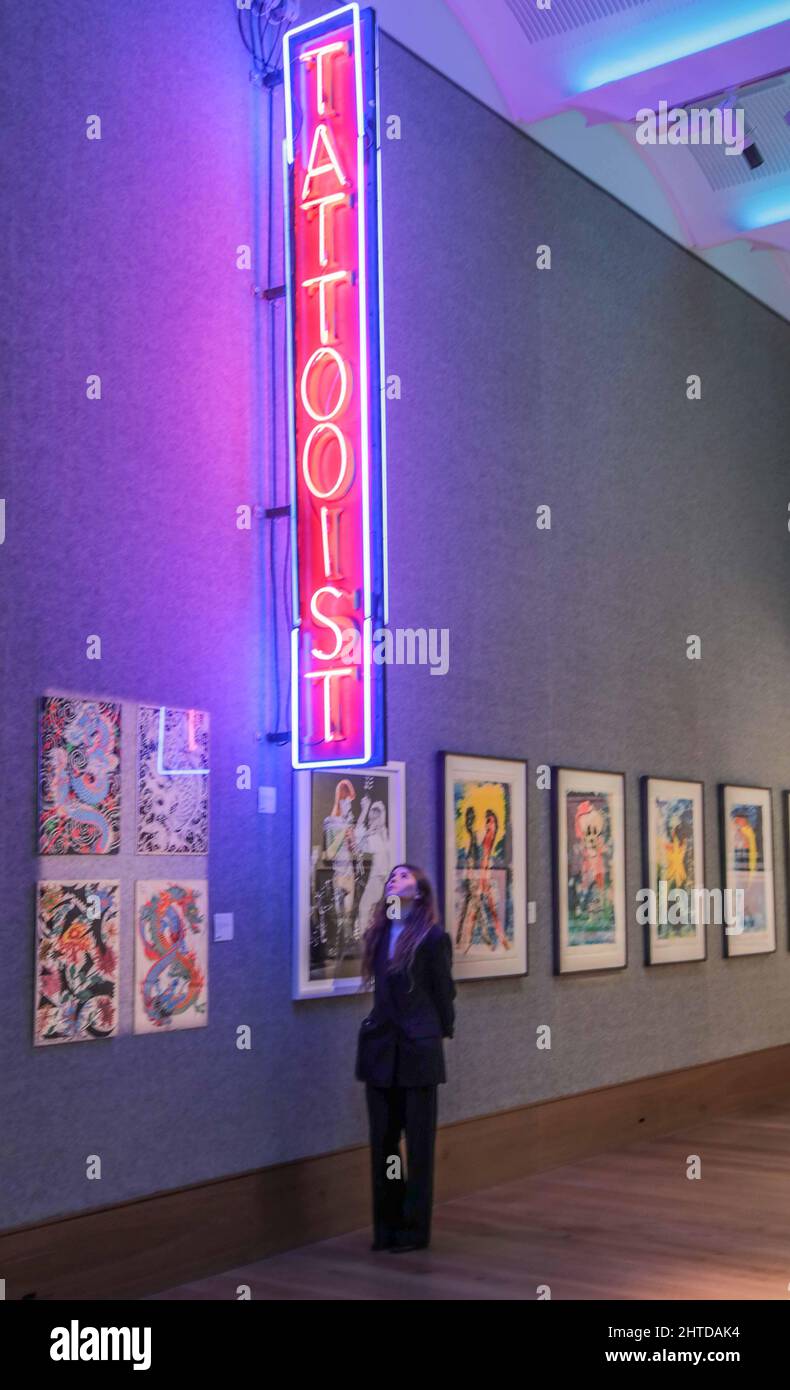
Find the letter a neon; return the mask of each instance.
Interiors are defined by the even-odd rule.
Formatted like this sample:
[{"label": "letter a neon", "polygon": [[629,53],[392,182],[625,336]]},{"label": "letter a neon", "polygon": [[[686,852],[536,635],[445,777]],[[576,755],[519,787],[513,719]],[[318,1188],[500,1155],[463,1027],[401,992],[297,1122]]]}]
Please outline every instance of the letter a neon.
[{"label": "letter a neon", "polygon": [[[337,153],[334,147],[328,127],[324,123],[319,123],[316,128],[307,165],[307,169],[301,195],[302,202],[306,201],[311,191],[310,186],[313,179],[325,173],[334,173],[341,187],[346,185],[348,181],[342,171]],[[327,157],[324,163],[319,164],[315,162],[319,155],[319,143],[323,148]]]}]

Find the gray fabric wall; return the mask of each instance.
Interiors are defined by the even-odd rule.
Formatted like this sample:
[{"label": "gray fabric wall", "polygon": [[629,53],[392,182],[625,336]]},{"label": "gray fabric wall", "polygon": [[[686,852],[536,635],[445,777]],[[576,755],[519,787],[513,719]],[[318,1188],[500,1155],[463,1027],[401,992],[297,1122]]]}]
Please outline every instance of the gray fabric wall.
[{"label": "gray fabric wall", "polygon": [[[264,497],[261,454],[272,457],[260,386],[269,365],[264,316],[234,258],[239,243],[264,244],[267,207],[265,98],[250,87],[232,7],[201,0],[187,9],[141,0],[130,10],[106,0],[72,0],[67,13],[50,0],[37,7],[3,7],[2,51],[13,75],[7,161],[15,195],[9,263],[0,290],[8,402],[1,494],[7,499],[7,539],[0,551],[3,763],[0,1225],[23,1223],[354,1143],[365,1137],[362,1095],[351,1074],[362,999],[291,1002],[291,811],[289,752],[266,745],[273,695],[266,553],[261,536],[235,530],[235,507]],[[790,985],[780,788],[790,783],[787,446],[790,430],[788,327],[385,38],[382,47],[382,109],[402,117],[402,139],[384,146],[387,366],[402,377],[403,398],[389,407],[392,623],[451,628],[451,672],[441,680],[414,666],[390,672],[390,756],[407,762],[408,853],[436,873],[436,754],[441,748],[530,759],[530,897],[538,903],[527,978],[462,985],[440,1110],[447,1121],[789,1041]],[[235,913],[235,941],[210,945],[210,1026],[164,1038],[123,1036],[106,1043],[32,1049],[36,698],[48,688],[210,709],[212,720],[210,910]],[[715,782],[726,779],[774,786],[779,951],[773,956],[726,961],[713,928],[706,963],[645,969],[637,923],[631,920],[627,971],[575,979],[552,977],[549,797],[534,788],[534,766],[552,761],[626,771],[629,902],[640,885],[638,773],[704,778],[708,885],[719,882]],[[278,790],[277,815],[258,816],[254,793],[235,790],[238,763]],[[85,400],[85,376],[102,374],[102,402]],[[103,635],[102,662],[85,660],[87,634]],[[85,140],[85,117],[102,115],[103,141]],[[535,1027],[552,1024],[553,1050],[536,1051]],[[535,246],[551,244],[553,270],[535,270]],[[103,1157],[102,1181],[85,1180],[86,1155]],[[552,531],[535,529],[535,506],[552,505]],[[687,634],[702,636],[703,661],[685,659]],[[702,375],[702,401],[686,401],[685,377]],[[236,1027],[253,1026],[253,1051],[235,1049]],[[57,82],[42,59],[56,36]],[[79,866],[115,877],[117,862]],[[280,203],[273,210],[280,271]]]}]

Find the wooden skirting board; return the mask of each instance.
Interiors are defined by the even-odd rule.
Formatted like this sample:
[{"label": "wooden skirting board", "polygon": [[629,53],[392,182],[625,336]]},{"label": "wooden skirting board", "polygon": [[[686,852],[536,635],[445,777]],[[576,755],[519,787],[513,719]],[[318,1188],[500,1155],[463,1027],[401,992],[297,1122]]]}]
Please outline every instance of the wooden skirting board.
[{"label": "wooden skirting board", "polygon": [[[311,1157],[26,1227],[0,1234],[0,1275],[6,1280],[6,1298],[75,1299],[137,1298],[282,1251],[362,1227],[369,1223],[369,1155],[365,1145]],[[790,1096],[790,1044],[441,1126],[437,1142],[436,1200],[440,1201],[672,1131],[723,1112]]]}]

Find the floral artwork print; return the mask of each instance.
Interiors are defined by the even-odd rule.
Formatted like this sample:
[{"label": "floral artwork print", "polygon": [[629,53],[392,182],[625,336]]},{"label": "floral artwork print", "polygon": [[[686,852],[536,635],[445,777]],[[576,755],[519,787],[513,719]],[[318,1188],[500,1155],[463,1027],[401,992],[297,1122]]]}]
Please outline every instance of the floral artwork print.
[{"label": "floral artwork print", "polygon": [[112,1036],[117,1028],[119,884],[99,881],[72,882],[50,881],[38,883],[36,971],[35,1044],[84,1041]]},{"label": "floral artwork print", "polygon": [[120,834],[120,704],[60,697],[45,697],[42,702],[39,781],[40,803],[38,849],[41,855],[84,854],[115,854],[119,852]]},{"label": "floral artwork print", "polygon": [[208,854],[209,715],[205,711],[173,709],[156,706],[140,706],[138,723],[137,802],[137,852],[141,854]]},{"label": "floral artwork print", "polygon": [[166,880],[138,882],[136,914],[134,1028],[135,1033],[166,1031],[203,1026],[207,1023],[207,883],[203,881],[176,881]]}]

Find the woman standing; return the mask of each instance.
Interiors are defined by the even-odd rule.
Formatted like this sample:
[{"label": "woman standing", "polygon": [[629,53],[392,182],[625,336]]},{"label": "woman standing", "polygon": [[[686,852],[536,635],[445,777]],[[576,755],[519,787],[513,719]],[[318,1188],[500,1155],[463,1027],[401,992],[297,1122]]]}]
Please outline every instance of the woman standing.
[{"label": "woman standing", "polygon": [[[363,941],[362,980],[375,983],[374,1007],[360,1028],[355,1076],[366,1084],[371,1150],[374,1224],[373,1249],[399,1251],[423,1248],[429,1244],[432,1206],[434,1148],[438,1085],[446,1080],[442,1037],[453,1037],[455,988],[451,972],[452,947],[448,935],[438,923],[432,888],[423,870],[406,863],[393,868]],[[399,1144],[403,1131],[406,1139],[407,1176],[402,1177]]]}]

